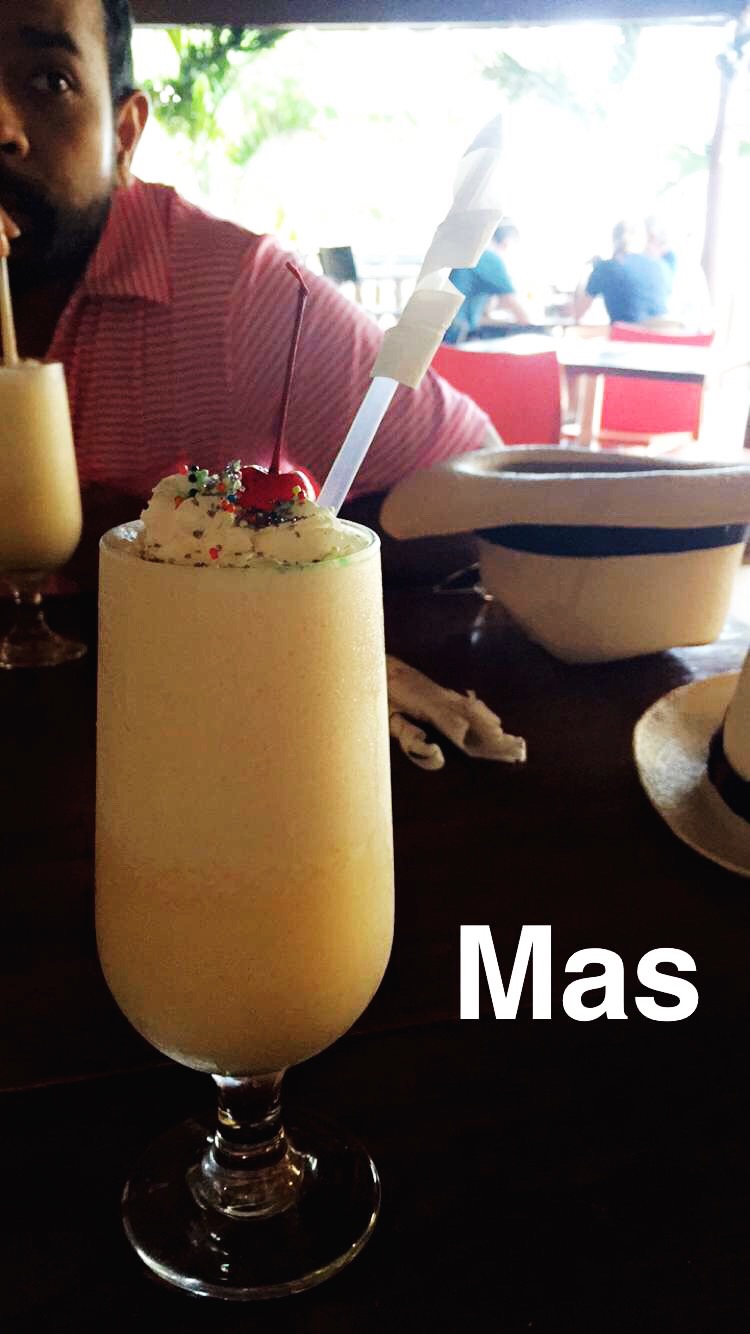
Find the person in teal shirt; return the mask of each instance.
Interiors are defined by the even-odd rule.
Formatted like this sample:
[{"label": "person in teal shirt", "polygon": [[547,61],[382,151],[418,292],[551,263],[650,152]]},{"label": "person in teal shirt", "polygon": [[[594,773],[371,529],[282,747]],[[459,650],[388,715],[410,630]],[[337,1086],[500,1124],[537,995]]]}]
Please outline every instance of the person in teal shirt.
[{"label": "person in teal shirt", "polygon": [[514,323],[530,324],[531,320],[527,309],[516,293],[506,262],[520,240],[518,229],[512,223],[498,225],[493,235],[490,248],[483,252],[477,264],[472,268],[453,269],[449,279],[465,298],[442,340],[447,343],[458,343],[477,334],[490,301],[510,314]]}]

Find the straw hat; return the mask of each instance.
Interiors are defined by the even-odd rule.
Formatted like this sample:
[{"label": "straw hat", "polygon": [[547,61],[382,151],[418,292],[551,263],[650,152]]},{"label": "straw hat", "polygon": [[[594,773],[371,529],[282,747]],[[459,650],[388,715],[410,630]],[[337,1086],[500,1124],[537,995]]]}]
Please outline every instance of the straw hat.
[{"label": "straw hat", "polygon": [[502,525],[612,526],[620,528],[684,529],[750,523],[750,464],[739,462],[698,462],[672,458],[633,456],[632,451],[596,451],[574,447],[514,446],[470,453],[410,474],[395,485],[383,503],[380,518],[385,530],[398,539],[486,530]]},{"label": "straw hat", "polygon": [[727,613],[750,522],[750,465],[734,463],[697,463],[684,460],[634,457],[632,453],[532,446],[480,451],[417,472],[400,481],[385,499],[380,515],[383,528],[397,538],[406,538],[475,532],[481,583],[486,592],[501,603],[531,639],[568,663],[612,661],[686,645],[710,643],[719,635]]},{"label": "straw hat", "polygon": [[750,877],[750,653],[740,673],[730,673],[698,681],[675,690],[660,699],[642,716],[634,731],[634,755],[641,782],[651,802],[675,834],[695,850],[728,869]]}]

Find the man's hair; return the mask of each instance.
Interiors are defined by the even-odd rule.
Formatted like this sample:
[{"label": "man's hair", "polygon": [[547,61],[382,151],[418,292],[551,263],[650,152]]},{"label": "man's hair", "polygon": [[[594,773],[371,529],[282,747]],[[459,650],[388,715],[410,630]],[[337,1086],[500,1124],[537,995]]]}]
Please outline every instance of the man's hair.
[{"label": "man's hair", "polygon": [[515,224],[509,222],[507,223],[502,223],[495,229],[492,240],[499,245],[510,239],[516,240],[520,240],[519,230]]},{"label": "man's hair", "polygon": [[115,106],[134,89],[134,82],[131,47],[132,27],[132,17],[128,0],[102,0],[102,4],[105,22],[105,35],[112,102]]}]

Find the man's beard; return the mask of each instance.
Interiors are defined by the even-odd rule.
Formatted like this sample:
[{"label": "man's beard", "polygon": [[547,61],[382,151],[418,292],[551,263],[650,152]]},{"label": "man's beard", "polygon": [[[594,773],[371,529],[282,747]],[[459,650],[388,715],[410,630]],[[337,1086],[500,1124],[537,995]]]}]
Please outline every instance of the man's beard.
[{"label": "man's beard", "polygon": [[11,242],[9,269],[13,290],[16,295],[56,281],[74,281],[81,276],[104,230],[111,203],[111,192],[82,206],[62,204],[52,201],[41,186],[27,183],[0,168],[0,203],[13,218],[17,212],[21,236]]}]

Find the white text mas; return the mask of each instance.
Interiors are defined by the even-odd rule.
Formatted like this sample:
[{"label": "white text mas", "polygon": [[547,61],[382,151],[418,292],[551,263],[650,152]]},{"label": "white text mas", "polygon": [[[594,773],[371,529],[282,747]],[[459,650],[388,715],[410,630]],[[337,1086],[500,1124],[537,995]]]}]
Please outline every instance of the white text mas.
[{"label": "white text mas", "polygon": [[[525,976],[530,966],[532,971],[532,1018],[551,1019],[552,1012],[551,926],[547,925],[523,925],[507,988],[503,983],[489,925],[462,925],[460,949],[460,1019],[479,1019],[480,971],[483,967],[496,1019],[516,1019]],[[623,961],[618,954],[608,949],[593,947],[576,951],[567,959],[565,973],[582,973],[588,966],[596,966],[598,970],[568,984],[562,993],[562,1007],[567,1016],[577,1021],[586,1022],[600,1018],[623,1020],[628,1018],[625,1008],[625,981]],[[691,956],[681,949],[663,947],[650,950],[639,960],[636,979],[645,989],[677,999],[661,1005],[653,995],[636,995],[633,1002],[641,1015],[658,1022],[675,1022],[688,1018],[698,1008],[698,991],[690,981],[672,972],[660,972],[660,964],[669,965],[679,973],[695,972],[696,966]],[[584,996],[593,990],[604,993],[598,1004],[584,1004]]]}]

